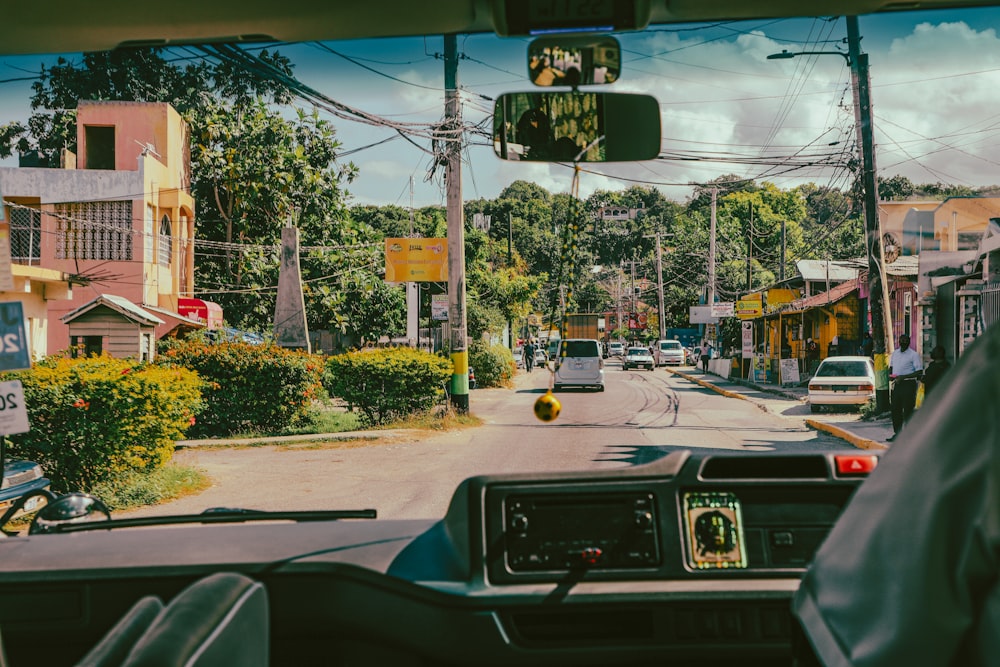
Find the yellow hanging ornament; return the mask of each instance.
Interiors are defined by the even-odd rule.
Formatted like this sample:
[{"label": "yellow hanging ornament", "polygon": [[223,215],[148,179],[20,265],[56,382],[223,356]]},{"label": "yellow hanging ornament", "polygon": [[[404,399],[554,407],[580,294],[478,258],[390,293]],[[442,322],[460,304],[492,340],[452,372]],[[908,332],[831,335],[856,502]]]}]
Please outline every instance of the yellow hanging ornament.
[{"label": "yellow hanging ornament", "polygon": [[550,422],[555,420],[561,412],[561,403],[554,395],[550,388],[546,393],[537,399],[534,405],[534,412],[537,418],[544,422]]}]

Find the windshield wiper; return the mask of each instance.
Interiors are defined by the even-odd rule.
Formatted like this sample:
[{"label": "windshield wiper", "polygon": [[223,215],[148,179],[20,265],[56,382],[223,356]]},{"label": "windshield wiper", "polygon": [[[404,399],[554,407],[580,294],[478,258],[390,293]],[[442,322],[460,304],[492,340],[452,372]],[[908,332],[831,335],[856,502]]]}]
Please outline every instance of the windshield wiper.
[{"label": "windshield wiper", "polygon": [[377,519],[376,509],[346,510],[291,511],[270,511],[235,508],[218,507],[207,509],[199,514],[169,515],[151,517],[116,519],[78,523],[67,523],[53,526],[50,532],[73,532],[93,530],[106,530],[120,528],[186,524],[191,523],[237,523],[263,521],[291,521],[295,522],[324,521],[347,519]]}]

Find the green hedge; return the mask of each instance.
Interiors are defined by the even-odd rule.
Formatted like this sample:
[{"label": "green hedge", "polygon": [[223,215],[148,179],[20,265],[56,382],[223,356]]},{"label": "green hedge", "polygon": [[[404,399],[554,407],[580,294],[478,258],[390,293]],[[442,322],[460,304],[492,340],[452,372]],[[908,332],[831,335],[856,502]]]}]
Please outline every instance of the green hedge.
[{"label": "green hedge", "polygon": [[473,341],[469,349],[469,365],[474,369],[478,387],[502,387],[509,386],[516,371],[516,364],[510,350],[502,345],[487,345],[480,341]]},{"label": "green hedge", "polygon": [[185,369],[162,367],[104,356],[77,359],[55,356],[37,362],[32,369],[4,374],[2,380],[19,379],[23,385],[30,427],[29,433],[11,435],[11,455],[40,462],[55,491],[91,490],[96,484],[111,481],[125,473],[155,469],[171,459],[176,440],[184,437],[202,406],[200,391],[203,385],[197,374]]},{"label": "green hedge", "polygon": [[352,410],[359,410],[368,424],[383,425],[396,419],[428,411],[442,398],[445,382],[451,378],[452,365],[449,360],[424,351],[403,347],[399,348],[352,352],[331,357],[326,361],[327,373],[326,386],[330,394],[346,401]]},{"label": "green hedge", "polygon": [[196,371],[207,384],[204,394],[205,408],[189,433],[189,437],[214,437],[258,433],[276,433],[302,425],[310,420],[314,400],[323,397],[323,360],[320,356],[270,345],[257,345],[240,342],[210,343],[198,338],[176,341],[162,347],[157,364],[187,368]]}]

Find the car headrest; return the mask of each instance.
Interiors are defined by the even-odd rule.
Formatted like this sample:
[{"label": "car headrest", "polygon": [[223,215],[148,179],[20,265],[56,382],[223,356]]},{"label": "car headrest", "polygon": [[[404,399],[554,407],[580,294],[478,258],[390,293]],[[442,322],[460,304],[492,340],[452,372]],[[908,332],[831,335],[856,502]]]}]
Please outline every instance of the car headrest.
[{"label": "car headrest", "polygon": [[[159,598],[154,596],[146,596],[137,601],[129,610],[80,661],[76,663],[76,667],[117,667],[123,663],[130,651],[142,635],[151,625],[165,607]],[[0,665],[4,664],[0,659]]]},{"label": "car headrest", "polygon": [[179,593],[158,616],[130,653],[122,667],[266,667],[269,663],[269,610],[267,593],[262,584],[236,573],[217,573],[197,581]]}]

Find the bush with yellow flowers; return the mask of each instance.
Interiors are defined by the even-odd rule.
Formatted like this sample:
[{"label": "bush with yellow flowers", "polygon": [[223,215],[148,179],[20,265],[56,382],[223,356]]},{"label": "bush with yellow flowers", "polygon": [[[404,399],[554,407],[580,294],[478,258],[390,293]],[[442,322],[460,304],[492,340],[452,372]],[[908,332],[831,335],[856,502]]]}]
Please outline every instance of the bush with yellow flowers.
[{"label": "bush with yellow flowers", "polygon": [[111,481],[123,473],[155,469],[170,460],[176,440],[183,438],[202,408],[202,382],[196,373],[182,368],[169,368],[101,355],[82,358],[52,356],[35,363],[32,369],[5,373],[0,380],[19,380],[23,387],[30,432],[10,435],[12,455],[40,463],[55,492],[88,491],[97,483]]}]

